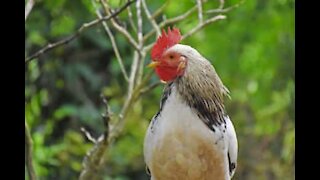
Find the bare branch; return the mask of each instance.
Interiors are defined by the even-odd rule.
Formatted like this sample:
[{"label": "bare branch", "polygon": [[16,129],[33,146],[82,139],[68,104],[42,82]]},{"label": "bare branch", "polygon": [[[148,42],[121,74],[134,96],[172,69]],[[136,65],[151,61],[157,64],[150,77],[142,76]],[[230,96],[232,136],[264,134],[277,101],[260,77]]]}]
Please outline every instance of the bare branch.
[{"label": "bare branch", "polygon": [[[123,61],[120,55],[115,39],[113,35],[106,22],[102,22],[102,24],[110,39],[114,52],[119,64],[120,68],[125,79],[127,81],[129,80],[128,76],[123,64]],[[92,3],[93,5],[96,9],[96,13],[99,19],[103,18],[102,17],[102,16],[96,5],[95,0],[92,0]]]},{"label": "bare branch", "polygon": [[198,15],[199,23],[203,23],[203,17],[202,4],[202,0],[197,0]]},{"label": "bare branch", "polygon": [[[94,146],[87,154],[84,158],[83,163],[82,161],[83,168],[80,175],[79,180],[91,180],[98,175],[98,173],[104,161],[104,155],[110,141],[109,138],[109,124],[111,117],[111,113],[106,99],[102,94],[101,96],[102,101],[105,105],[106,112],[105,113],[102,117],[104,121],[105,130],[104,134],[99,137],[98,140],[94,140]],[[90,136],[91,142],[93,138],[91,140],[91,136],[89,133],[89,137],[86,133],[88,140]]]},{"label": "bare branch", "polygon": [[141,95],[143,95],[151,91],[157,87],[162,84],[161,81],[157,81],[159,82],[156,82],[148,86],[141,89],[140,91]]},{"label": "bare branch", "polygon": [[143,76],[143,71],[144,67],[145,55],[147,55],[143,52],[142,52],[139,54],[139,58],[138,63],[139,67],[137,71],[136,84],[140,84]]},{"label": "bare branch", "polygon": [[102,116],[105,128],[104,136],[107,137],[109,136],[109,123],[111,119],[112,115],[112,113],[109,107],[108,102],[106,98],[102,93],[101,95],[100,95],[103,102],[105,106],[106,112],[105,110],[105,114],[102,114]]},{"label": "bare branch", "polygon": [[[207,20],[202,23],[199,24],[194,28],[185,34],[183,35],[182,40],[188,37],[201,29],[206,26],[218,20],[224,19],[227,17],[223,15],[218,15],[216,16],[215,16]],[[144,47],[143,52],[145,53],[149,51],[152,47],[154,44],[154,42]]]},{"label": "bare branch", "polygon": [[133,17],[132,13],[131,8],[129,5],[127,9],[128,12],[129,22],[132,27],[133,31],[136,33],[137,33],[137,29],[133,21]]},{"label": "bare branch", "polygon": [[138,56],[136,60],[138,61],[137,64],[137,68],[135,71],[133,79],[134,80],[133,83],[135,84],[139,84],[141,80],[143,72],[143,65],[145,57],[145,53],[142,52],[143,44],[144,46],[143,35],[143,20],[141,12],[141,8],[142,0],[137,0],[136,7],[137,12],[138,28],[138,33],[139,49]]},{"label": "bare branch", "polygon": [[215,16],[205,21],[204,22],[204,23],[199,24],[194,28],[192,29],[188,32],[182,36],[182,40],[190,36],[196,32],[200,30],[206,26],[218,20],[224,19],[227,17],[223,15],[218,15],[216,16]]},{"label": "bare branch", "polygon": [[139,50],[140,52],[143,46],[143,33],[142,24],[143,22],[141,12],[141,1],[143,0],[137,0],[136,3],[136,7],[137,11],[136,15],[137,15],[138,33],[138,40],[139,46]]},{"label": "bare branch", "polygon": [[[178,22],[183,20],[189,16],[194,12],[197,10],[197,6],[195,6],[193,7],[186,12],[180,15],[166,20],[161,22],[159,26],[159,28],[163,28],[165,26],[169,24],[174,24]],[[155,33],[155,30],[154,29],[152,30],[144,36],[144,41],[145,41]],[[148,49],[152,48],[148,44],[149,48],[146,48],[144,49]]]},{"label": "bare branch", "polygon": [[152,14],[151,18],[154,19],[160,15],[164,10],[167,6],[169,4],[170,0],[167,0],[163,5]]},{"label": "bare branch", "polygon": [[27,18],[29,15],[33,7],[35,2],[33,1],[35,0],[28,0],[27,4],[25,8],[25,20],[26,22]]},{"label": "bare branch", "polygon": [[29,128],[27,124],[26,119],[25,120],[25,133],[26,157],[26,165],[28,173],[29,179],[31,180],[35,180],[37,179],[36,176],[33,165],[33,160],[32,156],[33,150],[33,143]]},{"label": "bare branch", "polygon": [[245,0],[241,0],[240,2],[234,5],[227,8],[222,9],[224,8],[222,8],[209,10],[206,11],[207,14],[218,13],[225,13],[230,11],[234,9],[239,7],[239,6],[245,2]]},{"label": "bare branch", "polygon": [[83,127],[81,127],[80,130],[84,133],[88,140],[92,142],[92,143],[96,143],[96,139],[91,136],[90,132],[89,132]]},{"label": "bare branch", "polygon": [[[141,95],[141,90],[151,78],[153,73],[152,71],[148,71],[150,72],[146,74],[144,79],[139,83],[136,86],[135,85],[133,90],[131,90],[129,86],[128,91],[127,97],[119,115],[118,116],[118,120],[114,125],[113,123],[113,128],[110,129],[109,139],[109,143],[111,143],[115,140],[114,139],[118,137],[124,126],[127,118],[128,113],[130,110],[132,106]],[[133,58],[137,58],[139,54],[135,53],[135,57]],[[133,62],[137,62],[139,61],[135,61]]]},{"label": "bare branch", "polygon": [[173,18],[168,19],[162,22],[160,25],[161,28],[169,24],[173,24],[183,20],[189,16],[194,12],[196,11],[197,7],[198,6],[195,6],[193,7],[183,14],[180,15]]},{"label": "bare branch", "polygon": [[220,0],[220,4],[218,9],[223,9],[224,7],[225,1],[224,0]]},{"label": "bare branch", "polygon": [[88,23],[83,24],[75,33],[68,37],[54,43],[50,43],[46,46],[43,48],[42,48],[32,55],[28,57],[25,59],[25,63],[27,63],[34,59],[35,58],[43,54],[48,51],[53,49],[61,45],[67,44],[68,43],[78,37],[83,31],[100,23],[104,21],[107,21],[111,19],[119,14],[135,1],[136,0],[132,0],[130,1],[129,1],[117,11],[104,17],[103,18],[94,20]]},{"label": "bare branch", "polygon": [[153,18],[152,18],[147,6],[145,0],[142,0],[142,3],[145,13],[146,14],[148,19],[152,25],[155,30],[157,34],[158,37],[159,35],[160,37],[161,33],[160,29],[158,25]]},{"label": "bare branch", "polygon": [[[123,35],[133,47],[137,50],[139,50],[138,44],[137,43],[127,30],[121,26],[112,18],[110,21],[111,21],[111,23],[115,29]],[[100,0],[100,2],[104,8],[105,13],[109,15],[114,14],[111,11],[111,10],[108,6],[107,2],[104,0]],[[133,0],[135,1],[137,0]]]},{"label": "bare branch", "polygon": [[79,180],[89,180],[94,179],[95,176],[97,176],[103,162],[104,161],[103,156],[107,148],[108,144],[107,138],[103,135],[97,140],[97,141],[94,146],[87,154],[84,158],[83,162],[82,163],[83,168],[80,175]]},{"label": "bare branch", "polygon": [[143,51],[146,52],[147,52],[153,47],[154,43],[153,41],[152,43],[151,43],[148,45],[144,47]]},{"label": "bare branch", "polygon": [[134,52],[133,63],[132,61],[131,67],[131,71],[129,80],[128,91],[128,96],[130,96],[133,92],[133,91],[135,84],[136,76],[139,64],[138,60],[139,58],[139,56],[137,52]]},{"label": "bare branch", "polygon": [[119,134],[122,130],[124,126],[127,119],[127,116],[129,111],[136,100],[139,99],[140,95],[140,90],[141,86],[139,85],[140,84],[136,85],[134,90],[130,92],[129,90],[128,93],[127,98],[119,115],[119,117],[118,121],[114,124],[114,128],[111,129],[110,136],[110,141],[112,142]]}]

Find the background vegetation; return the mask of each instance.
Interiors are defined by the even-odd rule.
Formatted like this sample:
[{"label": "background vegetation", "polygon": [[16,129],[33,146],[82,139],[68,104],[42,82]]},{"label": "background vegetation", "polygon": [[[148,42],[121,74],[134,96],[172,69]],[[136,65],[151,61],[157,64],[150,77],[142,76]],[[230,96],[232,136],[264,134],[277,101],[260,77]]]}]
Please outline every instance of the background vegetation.
[{"label": "background vegetation", "polygon": [[[213,63],[225,85],[230,89],[232,99],[227,101],[227,110],[235,125],[239,143],[239,164],[234,179],[247,180],[255,180],[294,179],[295,149],[295,97],[295,75],[294,0],[248,0],[226,13],[227,19],[217,21],[186,39],[181,43],[190,45],[195,48]],[[82,126],[96,138],[105,131],[101,115],[105,109],[100,97],[101,92],[106,96],[111,110],[116,113],[120,111],[126,96],[127,85],[115,56],[108,36],[100,24],[86,30],[74,41],[56,48],[27,63],[25,67],[25,115],[33,141],[33,162],[38,179],[66,180],[77,179],[81,171],[83,158],[93,145],[80,130]],[[101,177],[106,180],[142,180],[147,179],[142,153],[143,141],[146,129],[151,118],[158,111],[163,84],[143,95],[131,108],[124,129],[116,140],[107,149]],[[55,42],[73,33],[83,24],[96,18],[95,9],[90,0],[69,1],[65,0],[37,0],[26,22],[25,29],[25,50],[26,58],[50,42]],[[126,70],[130,69],[133,53],[132,48],[123,36],[112,29]],[[178,1],[168,0],[170,4],[163,10],[167,18],[178,15],[194,6],[195,2],[190,0]],[[174,25],[180,28],[183,34],[197,24],[197,12],[194,17]],[[153,12],[163,4],[165,0],[147,0],[149,10]],[[128,27],[127,14],[125,10],[119,17]],[[229,7],[240,2],[236,0],[225,0],[225,6]],[[126,2],[114,0],[109,3],[118,8]],[[219,0],[206,2],[210,8],[219,6]],[[143,27],[143,31],[148,31],[153,27],[149,24]],[[153,75],[149,83],[158,82],[157,77]],[[150,61],[148,53],[145,64]],[[154,41],[156,37],[152,36],[150,42]],[[25,175],[28,180],[27,170]]]}]

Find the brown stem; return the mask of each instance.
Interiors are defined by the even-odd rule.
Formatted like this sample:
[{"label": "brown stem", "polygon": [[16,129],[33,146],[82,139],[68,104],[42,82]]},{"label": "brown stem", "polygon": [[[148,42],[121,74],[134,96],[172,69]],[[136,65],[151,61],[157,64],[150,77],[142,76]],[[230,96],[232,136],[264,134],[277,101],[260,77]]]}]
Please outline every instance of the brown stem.
[{"label": "brown stem", "polygon": [[117,11],[109,15],[102,18],[97,19],[92,21],[88,23],[83,24],[76,32],[68,37],[54,43],[50,43],[46,46],[42,48],[35,53],[25,59],[25,63],[27,63],[45,53],[48,51],[53,49],[59,46],[66,44],[70,42],[79,36],[82,32],[90,27],[92,27],[104,21],[107,21],[111,19],[119,14],[135,1],[136,0],[131,0],[133,1],[129,1]]},{"label": "brown stem", "polygon": [[33,1],[35,0],[29,0],[27,3],[26,7],[25,8],[25,20],[26,22],[27,18],[29,15],[33,7],[35,2]]},{"label": "brown stem", "polygon": [[28,173],[29,179],[31,180],[35,180],[37,179],[36,176],[33,165],[33,160],[32,156],[33,148],[33,143],[29,129],[29,128],[25,119],[25,134],[26,156],[26,165]]}]

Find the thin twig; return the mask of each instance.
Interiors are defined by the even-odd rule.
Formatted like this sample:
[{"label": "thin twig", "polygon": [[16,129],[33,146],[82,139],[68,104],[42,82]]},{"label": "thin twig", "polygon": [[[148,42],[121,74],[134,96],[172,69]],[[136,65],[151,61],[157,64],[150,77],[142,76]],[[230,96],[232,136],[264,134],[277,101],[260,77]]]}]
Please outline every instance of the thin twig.
[{"label": "thin twig", "polygon": [[198,15],[199,23],[203,23],[203,17],[202,4],[202,0],[197,0]]},{"label": "thin twig", "polygon": [[131,71],[129,79],[128,90],[128,96],[131,96],[133,93],[134,88],[135,84],[136,74],[137,74],[138,66],[139,65],[138,62],[139,55],[138,55],[137,51],[134,52],[133,61],[131,65]]},{"label": "thin twig", "polygon": [[[87,154],[84,158],[83,162],[82,163],[83,168],[79,177],[79,180],[91,180],[98,175],[99,171],[101,168],[104,161],[104,155],[110,141],[109,132],[109,124],[111,117],[112,113],[110,111],[107,100],[106,100],[105,96],[101,95],[101,98],[105,106],[106,112],[102,116],[102,117],[104,121],[105,131],[97,140],[93,140],[95,141],[94,146]],[[91,137],[90,133],[89,136],[86,133],[87,138]]]},{"label": "thin twig", "polygon": [[105,110],[106,110],[104,114],[102,114],[102,118],[104,123],[105,129],[104,136],[107,137],[109,136],[109,132],[110,130],[109,125],[112,115],[112,113],[109,107],[107,99],[102,93],[100,96],[105,106]]},{"label": "thin twig", "polygon": [[[202,23],[198,24],[195,28],[191,29],[190,31],[183,35],[181,40],[182,40],[188,37],[201,29],[206,26],[218,20],[224,19],[227,17],[223,15],[218,15],[216,16],[215,16],[207,20]],[[154,42],[144,47],[143,52],[145,53],[147,52],[153,47],[154,43]]]},{"label": "thin twig", "polygon": [[[186,12],[180,15],[173,18],[171,18],[161,22],[159,26],[159,28],[163,28],[165,26],[169,24],[174,24],[185,19],[189,16],[194,12],[197,10],[197,6],[194,6]],[[144,41],[145,41],[152,36],[155,32],[155,31],[153,28],[151,31],[144,36]],[[149,48],[144,48],[147,49],[151,49]]]},{"label": "thin twig", "polygon": [[148,77],[134,87],[136,88],[134,88],[132,91],[129,91],[130,89],[128,88],[128,94],[120,113],[119,114],[117,119],[118,120],[113,122],[115,122],[110,130],[110,132],[108,138],[108,143],[111,144],[119,135],[124,127],[127,117],[128,113],[131,109],[132,106],[141,95],[141,89],[151,77],[152,73],[153,74],[151,70],[150,73],[146,75]]},{"label": "thin twig", "polygon": [[153,18],[152,18],[147,6],[145,0],[142,0],[142,4],[146,15],[148,19],[152,25],[155,30],[157,34],[158,37],[159,35],[160,37],[161,33],[160,29],[158,25]]},{"label": "thin twig", "polygon": [[224,15],[218,15],[216,16],[215,16],[207,20],[200,24],[199,24],[194,28],[189,31],[185,34],[183,35],[181,40],[182,40],[190,36],[196,32],[200,30],[206,26],[218,20],[224,19],[227,17]]},{"label": "thin twig", "polygon": [[[131,69],[132,69],[131,73],[130,78],[132,78],[129,82],[127,97],[124,104],[118,117],[118,120],[110,131],[109,139],[109,143],[112,143],[115,138],[119,135],[123,128],[125,124],[127,115],[132,106],[141,95],[141,88],[145,86],[145,85],[150,79],[153,73],[151,71],[146,75],[144,80],[134,83],[133,74],[137,72],[134,71],[137,71],[137,67],[135,67],[139,65],[139,55],[136,51],[134,54],[134,58],[133,63]],[[146,54],[142,53],[141,59],[144,59],[145,55]]]},{"label": "thin twig", "polygon": [[43,54],[48,51],[53,49],[61,45],[66,44],[73,40],[77,37],[85,30],[104,21],[107,21],[111,19],[119,14],[135,1],[136,0],[130,0],[132,1],[128,1],[125,5],[120,8],[115,12],[104,17],[103,18],[94,20],[88,23],[84,23],[76,32],[68,37],[54,43],[50,43],[46,46],[43,48],[42,48],[32,55],[28,57],[25,59],[25,63],[27,63],[34,59],[35,58]]},{"label": "thin twig", "polygon": [[146,86],[146,85],[149,81],[154,73],[154,71],[153,70],[149,70],[151,71],[147,72],[145,76],[144,77],[144,78],[140,84],[142,86]]},{"label": "thin twig", "polygon": [[180,15],[173,18],[168,19],[164,21],[161,24],[160,22],[160,26],[161,28],[169,24],[173,24],[183,20],[189,16],[194,12],[196,11],[197,7],[198,6],[195,6],[193,7],[183,14]]},{"label": "thin twig", "polygon": [[138,43],[139,49],[141,52],[141,50],[143,46],[143,29],[142,27],[143,21],[141,13],[141,1],[143,0],[137,0],[136,2],[136,6],[137,14],[136,12],[137,17],[138,31]]},{"label": "thin twig", "polygon": [[[129,79],[127,73],[123,64],[123,61],[120,54],[114,37],[106,22],[102,22],[102,24],[110,39],[114,52],[118,62],[123,75],[126,81],[130,80]],[[103,18],[102,17],[102,16],[96,5],[95,0],[92,0],[92,3],[93,5],[96,9],[96,13],[99,19]]]},{"label": "thin twig", "polygon": [[33,165],[33,160],[32,156],[33,150],[33,143],[29,128],[27,124],[26,119],[25,120],[25,133],[26,157],[26,165],[28,173],[29,179],[31,180],[35,180],[37,179],[36,176]]},{"label": "thin twig", "polygon": [[165,3],[152,14],[151,18],[154,19],[160,15],[164,10],[167,6],[169,4],[170,0],[167,0]]},{"label": "thin twig", "polygon": [[[121,26],[112,18],[110,21],[113,27],[124,36],[133,47],[137,50],[139,50],[138,44],[137,43],[127,30]],[[104,9],[105,13],[109,15],[112,14],[111,9],[109,9],[107,2],[104,0],[100,0],[100,2],[102,5]],[[133,0],[135,1],[137,0]]]},{"label": "thin twig", "polygon": [[122,130],[126,122],[128,113],[132,106],[139,98],[141,94],[140,95],[140,90],[142,86],[141,87],[140,84],[136,85],[134,90],[130,92],[128,89],[128,94],[125,102],[122,109],[121,110],[118,121],[114,124],[114,127],[110,133],[110,141],[113,141],[119,134]]},{"label": "thin twig", "polygon": [[91,136],[90,132],[89,132],[83,127],[81,127],[80,130],[84,133],[88,140],[92,142],[92,143],[96,143],[96,139]]},{"label": "thin twig", "polygon": [[131,6],[128,6],[127,10],[128,12],[129,22],[134,32],[137,33],[137,29],[133,21],[133,17],[131,9]]},{"label": "thin twig", "polygon": [[107,138],[103,135],[101,135],[99,139],[97,141],[94,146],[87,154],[84,158],[83,162],[82,163],[83,168],[79,177],[79,180],[90,180],[94,179],[95,176],[97,176],[103,162],[104,161],[103,156],[107,148],[108,144]]},{"label": "thin twig", "polygon": [[27,18],[29,15],[33,7],[35,2],[33,1],[35,0],[28,0],[28,1],[25,8],[25,20],[26,22]]},{"label": "thin twig", "polygon": [[239,3],[235,4],[234,5],[227,8],[224,8],[223,10],[223,8],[207,10],[206,12],[207,14],[218,13],[225,13],[230,11],[234,9],[239,7],[239,6],[245,2],[245,0],[241,0]]},{"label": "thin twig", "polygon": [[223,9],[224,7],[225,1],[224,0],[220,0],[220,4],[218,9]]},{"label": "thin twig", "polygon": [[136,71],[135,77],[134,78],[134,82],[135,84],[139,84],[142,78],[143,72],[143,65],[145,57],[145,53],[141,51],[144,45],[143,36],[143,20],[142,16],[141,9],[142,0],[138,0],[136,4],[137,15],[138,25],[138,40],[140,52],[138,53],[137,64],[138,65]]},{"label": "thin twig", "polygon": [[138,62],[139,68],[137,74],[136,83],[139,84],[141,83],[143,76],[143,71],[144,67],[145,57],[146,54],[143,52],[142,51],[139,55],[139,59],[140,58]]},{"label": "thin twig", "polygon": [[140,91],[141,95],[143,95],[151,91],[157,87],[162,84],[159,80],[158,82],[156,82],[148,86],[141,89]]},{"label": "thin twig", "polygon": [[137,34],[138,38],[138,43],[139,48],[134,53],[133,60],[131,66],[131,70],[129,79],[128,92],[128,98],[131,98],[134,89],[136,84],[137,84],[137,75],[139,71],[140,65],[140,63],[143,57],[141,49],[142,49],[143,45],[143,38],[142,25],[141,6],[141,0],[137,0],[136,4],[136,8],[137,12],[136,11],[137,19],[137,26],[138,30]]},{"label": "thin twig", "polygon": [[[147,82],[149,81],[153,73],[151,70],[146,76],[146,78],[138,84],[135,87],[131,94],[128,94],[127,98],[121,111],[119,115],[119,117],[118,121],[114,124],[114,128],[110,131],[109,140],[110,143],[117,137],[123,128],[126,121],[126,118],[130,109],[130,108],[134,103],[138,99],[140,98],[142,94],[147,92],[148,90],[149,89],[144,89],[143,91],[143,87],[145,87]],[[158,86],[157,82],[156,84],[149,86],[150,90]]]}]

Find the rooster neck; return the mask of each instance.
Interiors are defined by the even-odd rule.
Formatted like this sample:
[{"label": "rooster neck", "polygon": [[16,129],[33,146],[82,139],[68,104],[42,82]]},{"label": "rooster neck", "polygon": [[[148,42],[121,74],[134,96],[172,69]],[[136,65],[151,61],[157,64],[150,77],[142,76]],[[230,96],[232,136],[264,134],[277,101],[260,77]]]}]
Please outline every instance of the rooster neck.
[{"label": "rooster neck", "polygon": [[223,97],[225,95],[229,92],[228,91],[221,81],[214,69],[212,65],[206,60],[192,66],[192,61],[189,65],[189,68],[183,76],[177,78],[174,82],[177,88],[178,92],[181,96],[184,101],[194,110],[202,121],[214,132],[214,127],[220,126],[225,123],[224,117],[226,114],[224,106]]}]

